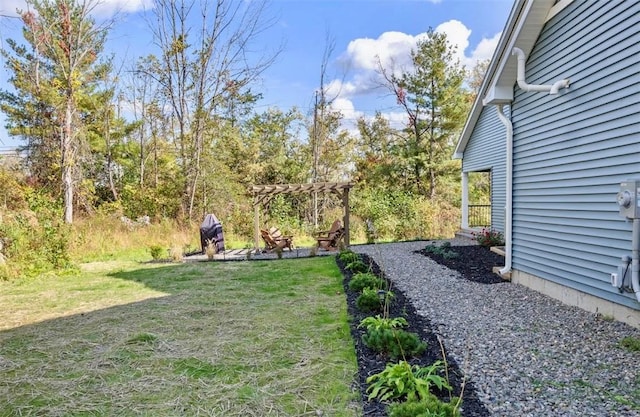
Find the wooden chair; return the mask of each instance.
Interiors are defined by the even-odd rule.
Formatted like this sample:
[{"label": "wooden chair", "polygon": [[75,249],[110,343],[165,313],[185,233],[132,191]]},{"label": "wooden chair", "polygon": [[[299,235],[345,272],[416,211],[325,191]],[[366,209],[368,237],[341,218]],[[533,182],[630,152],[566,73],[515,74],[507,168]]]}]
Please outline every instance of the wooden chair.
[{"label": "wooden chair", "polygon": [[336,220],[332,225],[330,230],[327,231],[317,232],[315,237],[319,248],[327,250],[337,250],[340,241],[344,235],[344,229],[341,224],[340,220]]},{"label": "wooden chair", "polygon": [[277,239],[272,236],[269,231],[265,230],[261,230],[261,236],[265,244],[265,252],[271,252],[280,249],[288,248],[291,252],[292,248],[292,237],[287,236],[283,236]]},{"label": "wooden chair", "polygon": [[269,233],[273,240],[277,242],[281,241],[285,241],[285,247],[289,249],[291,251],[293,248],[293,235],[283,235],[281,231],[276,227],[273,227],[269,229]]}]

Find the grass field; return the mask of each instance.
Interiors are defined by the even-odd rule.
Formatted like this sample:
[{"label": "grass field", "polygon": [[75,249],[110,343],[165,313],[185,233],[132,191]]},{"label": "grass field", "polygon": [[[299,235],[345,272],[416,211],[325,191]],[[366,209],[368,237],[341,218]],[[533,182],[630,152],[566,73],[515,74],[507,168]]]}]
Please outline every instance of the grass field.
[{"label": "grass field", "polygon": [[306,259],[218,263],[150,264],[116,261],[84,264],[79,275],[0,283],[0,308],[4,316],[0,324],[0,416],[198,416],[355,416],[360,414],[359,393],[352,388],[357,366],[348,324],[341,276],[332,256]]}]

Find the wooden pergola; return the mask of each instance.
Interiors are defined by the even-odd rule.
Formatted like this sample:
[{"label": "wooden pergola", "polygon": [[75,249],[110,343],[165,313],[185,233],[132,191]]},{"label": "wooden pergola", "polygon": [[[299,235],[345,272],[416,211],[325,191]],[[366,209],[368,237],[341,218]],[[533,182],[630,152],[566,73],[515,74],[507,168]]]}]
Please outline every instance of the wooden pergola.
[{"label": "wooden pergola", "polygon": [[253,196],[254,216],[254,239],[256,252],[259,251],[260,243],[260,228],[259,209],[261,205],[266,206],[276,195],[283,194],[302,194],[325,193],[331,192],[338,195],[342,200],[344,211],[343,223],[345,231],[344,238],[344,242],[346,246],[350,246],[349,221],[349,190],[356,184],[351,182],[343,182],[341,183],[320,183],[298,184],[266,185],[256,185],[250,186],[249,191]]}]

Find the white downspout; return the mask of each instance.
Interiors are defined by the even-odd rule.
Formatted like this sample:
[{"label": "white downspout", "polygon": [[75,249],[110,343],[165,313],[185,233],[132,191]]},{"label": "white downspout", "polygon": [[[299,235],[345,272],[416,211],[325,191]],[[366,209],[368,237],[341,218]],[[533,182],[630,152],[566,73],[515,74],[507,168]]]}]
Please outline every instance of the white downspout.
[{"label": "white downspout", "polygon": [[552,85],[532,85],[526,83],[525,72],[526,57],[524,53],[520,48],[514,47],[512,51],[512,55],[517,55],[517,82],[520,88],[521,89],[528,92],[534,91],[535,92],[549,92],[549,94],[557,94],[561,88],[568,88],[571,80],[567,79],[560,80]]},{"label": "white downspout", "polygon": [[640,303],[640,219],[634,217],[633,221],[632,234],[632,262],[631,266],[632,274],[632,287],[636,297]]},{"label": "white downspout", "polygon": [[506,129],[506,195],[505,218],[505,228],[504,232],[505,246],[505,267],[499,270],[501,276],[507,274],[511,271],[512,265],[512,198],[513,166],[512,162],[513,146],[513,127],[511,121],[504,114],[502,105],[496,105],[497,113],[500,120],[504,125]]}]

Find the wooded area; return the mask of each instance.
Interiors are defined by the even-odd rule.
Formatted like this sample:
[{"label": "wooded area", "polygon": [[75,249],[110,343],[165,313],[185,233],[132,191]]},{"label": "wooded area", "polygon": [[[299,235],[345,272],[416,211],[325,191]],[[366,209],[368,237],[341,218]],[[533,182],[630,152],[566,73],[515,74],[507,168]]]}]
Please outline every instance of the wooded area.
[{"label": "wooded area", "polygon": [[[380,236],[393,239],[451,235],[459,223],[459,162],[451,160],[452,150],[473,97],[472,89],[481,73],[471,80],[453,56],[454,49],[443,34],[430,30],[411,55],[412,69],[378,67],[386,88],[407,116],[406,126],[396,129],[379,111],[374,118],[360,118],[357,133],[342,129],[342,114],[332,108],[332,98],[325,95],[324,80],[326,68],[332,50],[329,44],[319,65],[319,91],[312,109],[299,108],[255,110],[260,95],[257,82],[262,72],[278,58],[278,49],[256,56],[251,53],[251,44],[271,22],[265,16],[265,1],[244,2],[221,0],[197,4],[186,0],[154,0],[154,20],[148,23],[160,52],[131,63],[126,70],[117,71],[103,49],[112,22],[96,23],[91,13],[97,3],[92,0],[27,0],[28,10],[20,14],[24,27],[24,39],[9,39],[2,53],[13,89],[0,92],[0,110],[5,113],[10,134],[21,139],[24,158],[19,165],[1,159],[0,184],[3,194],[0,238],[5,242],[4,255],[9,259],[19,243],[16,231],[26,227],[25,216],[50,225],[53,236],[76,219],[106,215],[136,217],[147,215],[155,222],[172,218],[183,224],[200,221],[205,213],[214,212],[225,223],[225,231],[251,240],[253,207],[248,187],[253,184],[294,184],[354,181],[351,198],[352,230],[363,235],[365,219],[375,225]],[[269,204],[270,221],[292,230],[311,230],[333,220],[340,204],[330,195],[320,194],[313,198],[297,195],[278,195]],[[192,26],[194,14],[201,26]]]}]

